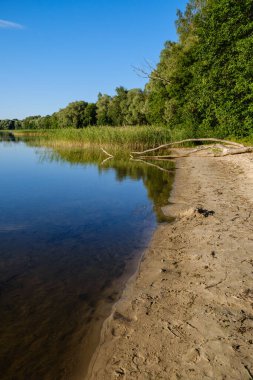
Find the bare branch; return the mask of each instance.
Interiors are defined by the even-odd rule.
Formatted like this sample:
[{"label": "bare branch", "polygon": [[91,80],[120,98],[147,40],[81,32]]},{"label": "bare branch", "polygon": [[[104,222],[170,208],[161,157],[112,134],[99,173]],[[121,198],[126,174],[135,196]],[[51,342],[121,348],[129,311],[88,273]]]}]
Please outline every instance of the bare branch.
[{"label": "bare branch", "polygon": [[228,151],[221,154],[221,156],[234,155],[236,154],[251,153],[253,152],[253,147],[244,147],[244,148],[233,150],[235,151]]},{"label": "bare branch", "polygon": [[187,142],[196,142],[205,141],[222,142],[222,143],[240,148],[244,148],[246,147],[242,144],[236,143],[231,141],[218,139],[212,138],[204,138],[202,139],[187,139],[179,141],[169,143],[161,145],[155,148],[150,149],[140,152],[132,152],[130,153],[140,155],[142,154],[155,151],[160,149],[175,145],[181,144]]},{"label": "bare branch", "polygon": [[106,151],[106,150],[101,147],[101,150],[108,156],[112,158],[114,156],[112,155]]},{"label": "bare branch", "polygon": [[132,66],[136,74],[141,77],[150,79],[157,80],[167,83],[171,83],[169,80],[162,76],[158,75],[154,67],[147,61],[146,62],[148,68],[142,68],[134,66]]}]

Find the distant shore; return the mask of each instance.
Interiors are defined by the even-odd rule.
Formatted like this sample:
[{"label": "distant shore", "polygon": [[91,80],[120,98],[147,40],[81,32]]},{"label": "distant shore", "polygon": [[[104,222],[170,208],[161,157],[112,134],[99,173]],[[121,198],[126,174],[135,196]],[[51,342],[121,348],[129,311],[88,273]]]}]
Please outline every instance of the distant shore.
[{"label": "distant shore", "polygon": [[176,163],[177,169],[173,192],[166,212],[176,217],[173,223],[160,225],[154,235],[150,246],[141,263],[139,272],[129,283],[113,312],[103,325],[100,342],[91,362],[87,379],[92,380],[135,379],[212,379],[247,380],[253,376],[253,315],[252,311],[253,293],[252,289],[253,215],[253,155],[246,154],[238,156],[215,158],[194,157],[178,159]]}]

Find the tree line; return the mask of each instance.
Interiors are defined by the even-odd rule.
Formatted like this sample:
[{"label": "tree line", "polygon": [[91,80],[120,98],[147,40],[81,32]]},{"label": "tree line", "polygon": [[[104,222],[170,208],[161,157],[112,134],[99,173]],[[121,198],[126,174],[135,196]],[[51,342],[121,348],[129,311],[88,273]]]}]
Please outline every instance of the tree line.
[{"label": "tree line", "polygon": [[253,0],[189,0],[185,12],[178,11],[176,24],[178,36],[178,42],[167,41],[161,53],[159,62],[155,68],[150,67],[137,69],[140,74],[149,78],[144,89],[127,89],[123,87],[116,88],[115,95],[99,94],[96,104],[83,101],[72,102],[66,107],[51,115],[45,116],[31,116],[21,120],[0,120],[0,129],[19,129],[80,128],[105,125],[112,126],[163,124],[172,129],[182,129],[191,137],[214,135],[221,137],[229,136],[242,137],[253,134],[253,83],[252,79],[253,67]]},{"label": "tree line", "polygon": [[71,103],[66,107],[51,115],[43,116],[30,116],[22,120],[0,120],[0,129],[6,130],[21,129],[32,129],[79,128],[83,128],[89,126],[102,126],[143,125],[150,123],[146,117],[145,108],[146,93],[141,89],[134,89],[128,90],[121,86],[121,87],[116,88],[116,95],[114,96],[99,93],[97,103],[89,103],[85,101],[76,101]]}]

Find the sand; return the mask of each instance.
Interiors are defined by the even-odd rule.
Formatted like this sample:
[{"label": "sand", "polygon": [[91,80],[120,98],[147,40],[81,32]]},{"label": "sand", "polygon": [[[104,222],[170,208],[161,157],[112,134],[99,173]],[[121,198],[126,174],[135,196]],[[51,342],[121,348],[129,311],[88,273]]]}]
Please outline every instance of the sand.
[{"label": "sand", "polygon": [[[137,274],[129,282],[120,300],[115,306],[111,316],[104,322],[100,342],[91,362],[87,379],[92,380],[126,379],[130,380],[185,379],[246,380],[253,379],[253,155],[247,154],[220,158],[195,157],[179,159],[175,162],[177,168],[175,182],[170,202],[165,211],[176,218],[173,223],[160,225],[154,235],[149,248],[143,258]],[[215,212],[204,215],[198,212],[197,208]]]}]

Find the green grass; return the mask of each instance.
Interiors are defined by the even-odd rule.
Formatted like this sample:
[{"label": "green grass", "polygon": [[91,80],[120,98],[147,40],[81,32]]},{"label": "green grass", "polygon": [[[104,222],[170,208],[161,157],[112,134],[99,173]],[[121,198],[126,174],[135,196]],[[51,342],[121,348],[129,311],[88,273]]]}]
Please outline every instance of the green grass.
[{"label": "green grass", "polygon": [[244,144],[246,146],[253,146],[253,135],[250,135],[250,136],[240,139],[234,140],[237,142]]},{"label": "green grass", "polygon": [[[100,146],[109,149],[112,154],[116,149],[123,149],[129,152],[135,150],[142,150],[155,147],[159,145],[194,137],[220,137],[211,132],[202,136],[194,136],[191,132],[184,129],[171,129],[166,126],[138,126],[114,127],[104,126],[102,127],[89,127],[82,129],[75,129],[71,128],[48,130],[20,130],[10,131],[18,138],[19,136],[26,139],[34,140],[34,144],[43,145],[54,147],[71,147]],[[253,135],[241,140],[233,137],[225,138],[234,141],[241,142],[247,145],[253,145]],[[195,143],[188,143],[183,146],[193,146]]]},{"label": "green grass", "polygon": [[36,139],[42,140],[52,146],[53,145],[63,144],[66,146],[79,146],[92,145],[96,144],[105,147],[109,147],[113,145],[135,149],[142,149],[152,147],[172,141],[179,140],[187,137],[185,133],[178,131],[171,131],[168,127],[152,126],[136,126],[134,127],[89,127],[82,129],[68,129],[46,130],[40,130],[36,131],[28,130],[12,131],[17,137],[20,136],[36,137]]}]

